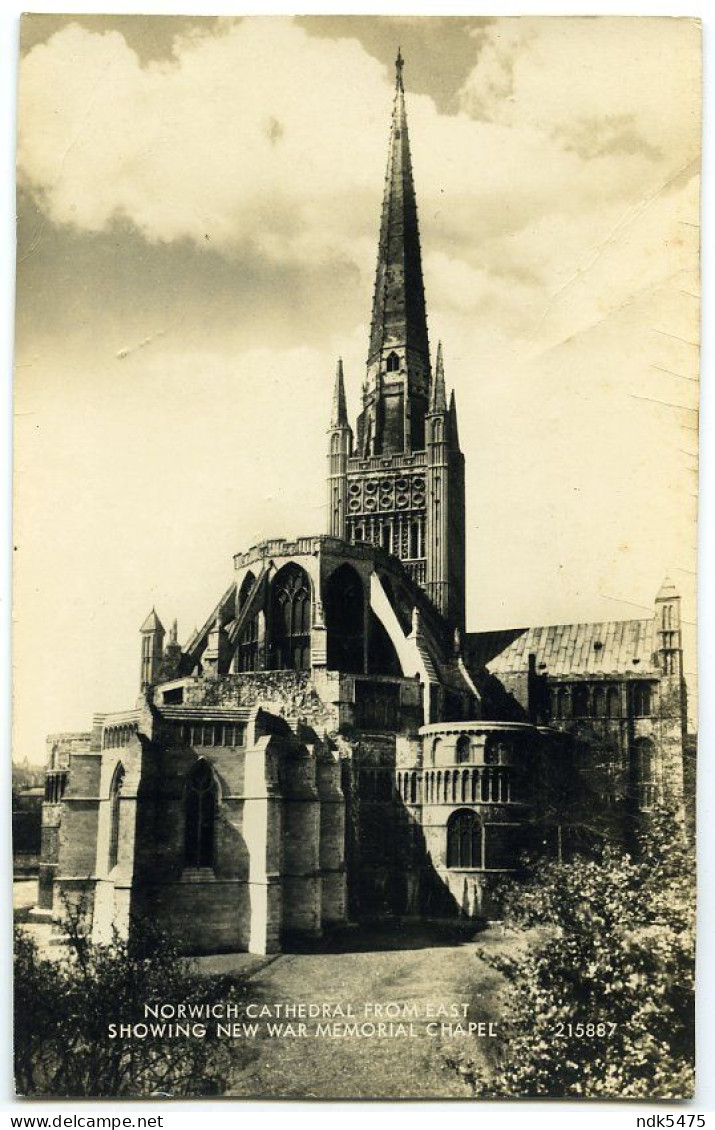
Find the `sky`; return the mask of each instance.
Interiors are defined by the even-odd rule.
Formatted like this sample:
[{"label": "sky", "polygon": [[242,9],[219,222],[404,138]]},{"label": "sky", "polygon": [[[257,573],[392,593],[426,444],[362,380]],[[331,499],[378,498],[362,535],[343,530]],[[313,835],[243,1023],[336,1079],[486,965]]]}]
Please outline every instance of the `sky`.
[{"label": "sky", "polygon": [[[232,555],[267,537],[325,530],[326,433],[337,356],[344,358],[350,412],[355,415],[365,364],[396,49],[402,50],[432,349],[442,339],[447,381],[455,390],[467,470],[468,629],[647,616],[666,573],[679,586],[688,623],[694,622],[699,304],[699,27],[694,19],[336,17],[215,19],[126,16],[25,16],[20,67],[15,432],[15,756],[41,762],[46,732],[89,728],[92,712],[131,707],[138,695],[140,625],[154,604],[166,627],[177,616],[181,641],[204,619],[232,578]],[[692,682],[694,655],[690,630],[686,665]]]}]

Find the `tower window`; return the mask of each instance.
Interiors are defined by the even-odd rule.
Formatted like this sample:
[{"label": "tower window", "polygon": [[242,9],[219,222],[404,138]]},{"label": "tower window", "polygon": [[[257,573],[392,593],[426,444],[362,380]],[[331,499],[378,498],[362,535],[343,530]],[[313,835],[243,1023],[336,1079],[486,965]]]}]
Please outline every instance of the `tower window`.
[{"label": "tower window", "polygon": [[388,355],[386,363],[386,372],[395,372],[399,370],[400,364],[400,360],[398,354],[393,351]]},{"label": "tower window", "polygon": [[207,761],[200,759],[190,773],[187,784],[185,807],[185,864],[190,867],[209,867],[213,866],[214,848],[214,837],[217,801],[217,787],[211,767]]},{"label": "tower window", "polygon": [[463,809],[451,814],[447,826],[447,868],[479,868],[483,867],[482,846],[482,827],[479,818],[472,810]]}]

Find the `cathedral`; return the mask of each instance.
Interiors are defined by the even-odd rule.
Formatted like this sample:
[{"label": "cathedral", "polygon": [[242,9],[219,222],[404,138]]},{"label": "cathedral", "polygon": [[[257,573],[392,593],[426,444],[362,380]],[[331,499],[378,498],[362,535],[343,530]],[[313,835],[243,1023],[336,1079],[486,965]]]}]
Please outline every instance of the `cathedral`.
[{"label": "cathedral", "polygon": [[89,732],[49,736],[37,915],[60,920],[65,904],[82,899],[97,941],[128,933],[136,921],[149,917],[189,953],[230,951],[275,952],[347,924],[394,917],[489,918],[495,881],[518,870],[523,851],[546,851],[564,858],[588,837],[626,827],[658,804],[682,806],[686,708],[679,593],[665,580],[646,619],[470,632],[465,622],[465,479],[454,392],[448,394],[441,344],[431,358],[401,59],[398,55],[365,383],[355,427],[349,421],[342,368],[338,361],[328,436],[328,532],[263,542],[235,554],[230,582],[209,610],[204,625],[181,643],[175,621],[167,633],[154,609],[142,625],[138,701],[121,713],[95,715]]}]

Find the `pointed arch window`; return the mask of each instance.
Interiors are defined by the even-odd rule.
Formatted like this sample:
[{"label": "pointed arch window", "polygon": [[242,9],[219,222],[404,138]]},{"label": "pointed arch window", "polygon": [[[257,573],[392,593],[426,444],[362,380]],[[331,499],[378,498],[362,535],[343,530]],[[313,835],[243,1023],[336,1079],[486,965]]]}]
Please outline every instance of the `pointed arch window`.
[{"label": "pointed arch window", "polygon": [[363,585],[358,573],[348,564],[344,564],[331,574],[324,586],[323,595],[326,624],[328,633],[327,648],[327,664],[330,669],[356,673],[363,672],[365,665],[365,599]]},{"label": "pointed arch window", "polygon": [[123,789],[125,777],[125,769],[120,763],[115,770],[110,788],[109,821],[109,836],[108,867],[110,871],[117,865],[119,852],[120,823],[121,807],[121,796]]},{"label": "pointed arch window", "polygon": [[620,717],[621,713],[620,691],[618,687],[609,687],[607,694],[607,717],[611,719],[616,719]]},{"label": "pointed arch window", "polygon": [[305,570],[291,562],[276,574],[271,591],[271,665],[273,669],[286,670],[308,670],[310,666],[310,641],[311,607],[310,582]]},{"label": "pointed arch window", "polygon": [[645,683],[640,683],[635,686],[633,694],[633,701],[634,713],[636,717],[648,717],[651,713],[651,692],[649,684]]},{"label": "pointed arch window", "polygon": [[483,868],[483,854],[482,825],[477,814],[468,809],[460,809],[451,815],[447,824],[447,868]]},{"label": "pointed arch window", "polygon": [[582,685],[578,685],[574,687],[572,695],[572,704],[573,716],[576,718],[582,718],[587,717],[589,710],[589,691],[587,686]]},{"label": "pointed arch window", "polygon": [[394,372],[399,371],[400,361],[398,354],[393,351],[387,356],[386,367],[386,372]]},{"label": "pointed arch window", "polygon": [[600,687],[596,687],[593,692],[592,701],[592,715],[596,718],[601,718],[605,717],[606,711],[606,698],[604,688]]},{"label": "pointed arch window", "polygon": [[563,720],[568,718],[569,694],[565,688],[561,688],[556,691],[555,698],[555,715],[558,720]]},{"label": "pointed arch window", "polygon": [[184,859],[186,867],[213,867],[215,828],[218,793],[216,781],[210,765],[203,757],[196,764],[191,771],[187,780],[185,799],[185,846]]},{"label": "pointed arch window", "polygon": [[633,763],[639,809],[651,809],[656,801],[656,781],[655,748],[653,741],[648,738],[636,739],[633,748]]}]

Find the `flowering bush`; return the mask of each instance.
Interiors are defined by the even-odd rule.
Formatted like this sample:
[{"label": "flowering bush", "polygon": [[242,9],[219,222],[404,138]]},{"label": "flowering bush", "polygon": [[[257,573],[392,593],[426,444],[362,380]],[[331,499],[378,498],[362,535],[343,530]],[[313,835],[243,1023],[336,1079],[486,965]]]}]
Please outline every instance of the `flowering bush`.
[{"label": "flowering bush", "polygon": [[577,858],[568,863],[542,861],[534,865],[526,884],[508,886],[503,894],[504,920],[510,927],[533,927],[531,948],[519,959],[499,957],[482,948],[479,955],[506,976],[509,986],[504,1045],[491,1079],[473,1081],[476,1092],[487,1095],[682,1098],[692,1094],[694,1082],[694,863],[680,826],[668,813],[657,813],[643,831],[638,858],[607,846],[599,859]]}]

